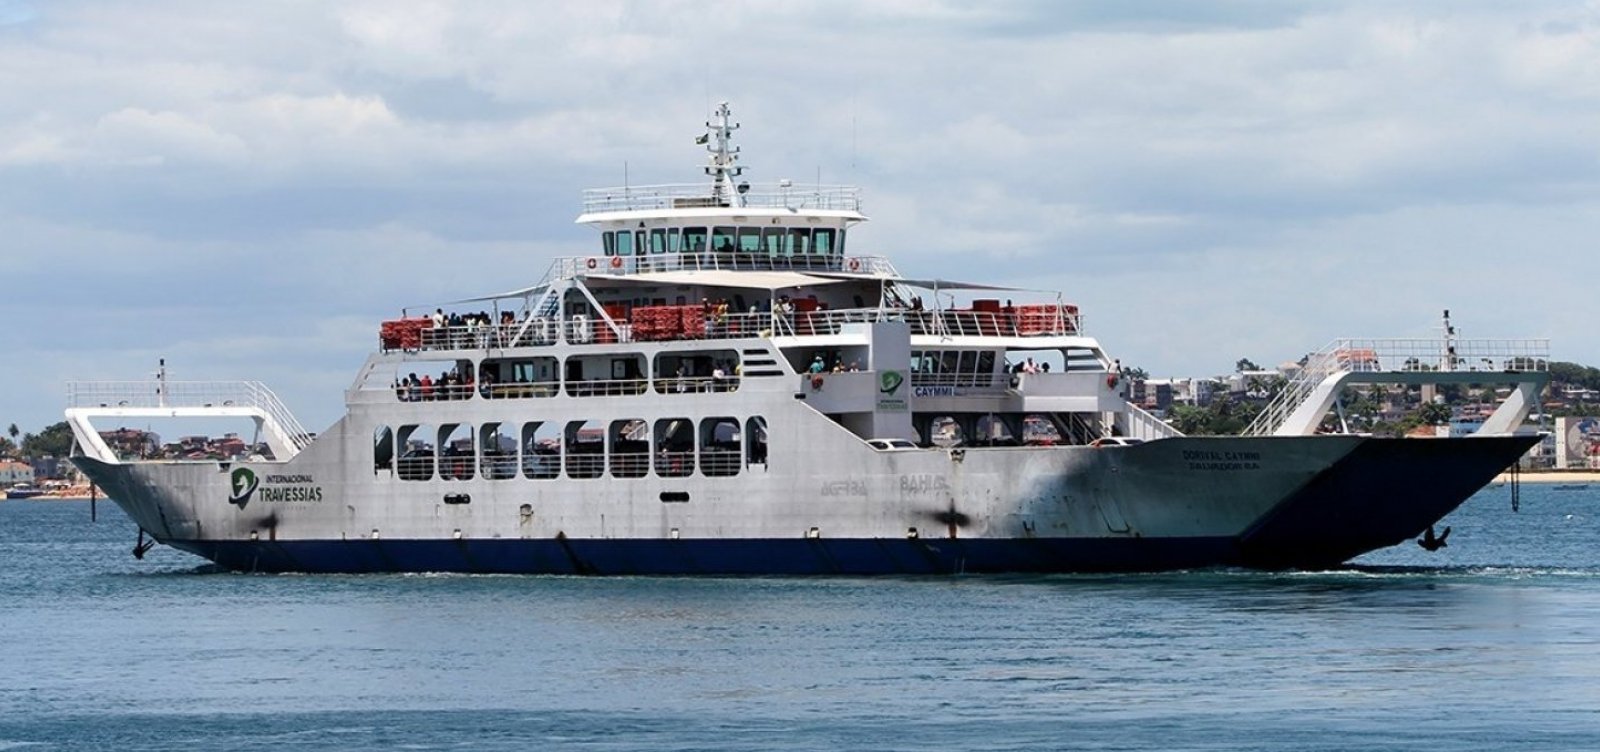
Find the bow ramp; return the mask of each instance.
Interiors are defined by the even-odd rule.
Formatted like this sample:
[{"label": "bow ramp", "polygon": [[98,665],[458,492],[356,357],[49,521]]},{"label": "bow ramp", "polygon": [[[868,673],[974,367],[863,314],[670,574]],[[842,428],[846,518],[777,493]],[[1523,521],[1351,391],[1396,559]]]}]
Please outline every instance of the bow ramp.
[{"label": "bow ramp", "polygon": [[1338,416],[1341,433],[1349,433],[1340,397],[1346,387],[1367,384],[1424,385],[1457,384],[1512,384],[1512,392],[1473,436],[1503,436],[1512,434],[1540,404],[1538,396],[1548,381],[1549,343],[1544,339],[1456,339],[1446,319],[1446,336],[1438,339],[1338,339],[1314,354],[1246,430],[1252,436],[1299,436],[1316,434],[1331,409]]}]

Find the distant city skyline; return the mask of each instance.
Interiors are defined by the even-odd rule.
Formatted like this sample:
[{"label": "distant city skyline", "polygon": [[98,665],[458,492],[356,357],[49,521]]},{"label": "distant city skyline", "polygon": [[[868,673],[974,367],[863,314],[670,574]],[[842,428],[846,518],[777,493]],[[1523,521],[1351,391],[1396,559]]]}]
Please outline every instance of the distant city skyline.
[{"label": "distant city skyline", "polygon": [[32,432],[60,420],[66,379],[147,379],[163,357],[174,379],[261,379],[312,432],[342,415],[342,392],[376,342],[379,323],[401,311],[536,283],[553,257],[595,253],[599,239],[572,224],[583,187],[697,181],[704,152],[692,142],[717,100],[731,101],[750,178],[859,184],[870,222],[853,232],[849,252],[890,256],[903,273],[1062,290],[1113,355],[1160,378],[1219,375],[1246,357],[1269,368],[1343,337],[1430,337],[1447,307],[1463,337],[1550,337],[1555,360],[1600,362],[1600,338],[1590,314],[1592,242],[1600,230],[1600,5],[1546,2],[1426,4],[1261,2],[1098,4],[592,2],[581,4],[369,2],[239,5],[0,0],[0,214],[5,240],[0,421]]}]

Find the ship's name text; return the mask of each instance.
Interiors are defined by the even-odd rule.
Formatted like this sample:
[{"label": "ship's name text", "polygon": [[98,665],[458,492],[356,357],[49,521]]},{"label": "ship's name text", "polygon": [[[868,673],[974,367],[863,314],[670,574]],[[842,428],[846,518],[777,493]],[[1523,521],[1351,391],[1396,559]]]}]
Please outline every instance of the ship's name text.
[{"label": "ship's name text", "polygon": [[323,498],[321,486],[316,484],[312,476],[301,474],[291,475],[272,474],[263,476],[258,495],[262,502],[321,502]]},{"label": "ship's name text", "polygon": [[866,482],[859,480],[836,480],[821,484],[820,495],[824,497],[848,496],[855,497],[864,497],[868,496]]},{"label": "ship's name text", "polygon": [[1260,470],[1261,452],[1241,451],[1184,450],[1182,456],[1191,471],[1221,471]]}]

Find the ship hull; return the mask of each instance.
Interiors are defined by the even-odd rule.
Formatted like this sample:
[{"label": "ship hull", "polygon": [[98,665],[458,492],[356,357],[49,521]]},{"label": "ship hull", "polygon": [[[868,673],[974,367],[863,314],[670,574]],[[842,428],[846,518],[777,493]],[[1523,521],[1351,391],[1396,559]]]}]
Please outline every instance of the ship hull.
[{"label": "ship hull", "polygon": [[[940,452],[906,453],[880,461],[899,464],[860,483],[861,496],[840,500],[807,495],[788,480],[748,477],[741,481],[770,495],[740,507],[737,498],[696,518],[690,504],[663,504],[647,494],[627,492],[610,499],[566,499],[558,492],[515,508],[527,496],[483,494],[470,506],[440,505],[436,495],[382,496],[384,487],[348,503],[230,505],[214,486],[226,467],[113,465],[83,459],[78,463],[146,530],[162,542],[239,571],[356,573],[401,572],[628,575],[835,575],[1164,571],[1212,567],[1325,568],[1413,538],[1461,504],[1537,441],[1537,437],[1408,440],[1331,437],[1173,438],[1127,448],[969,451],[959,462]],[[906,488],[907,478],[937,478],[938,497],[918,496],[923,487]],[[941,467],[958,468],[943,476],[909,471]],[[328,488],[328,501],[345,500],[346,490]],[[518,518],[502,528],[483,520]]]}]

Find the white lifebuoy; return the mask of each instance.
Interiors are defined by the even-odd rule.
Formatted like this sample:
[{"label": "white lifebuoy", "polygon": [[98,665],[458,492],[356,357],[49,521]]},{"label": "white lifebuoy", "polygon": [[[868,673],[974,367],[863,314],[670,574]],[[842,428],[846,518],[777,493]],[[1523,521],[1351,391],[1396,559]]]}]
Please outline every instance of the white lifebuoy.
[{"label": "white lifebuoy", "polygon": [[587,268],[591,270],[595,269],[598,265],[598,259],[591,257],[586,260]]},{"label": "white lifebuoy", "polygon": [[849,271],[855,272],[860,270],[860,260],[857,258],[851,258],[848,263]]},{"label": "white lifebuoy", "polygon": [[623,267],[623,261],[620,256],[616,256],[611,259],[610,265],[613,269],[617,269]]}]

